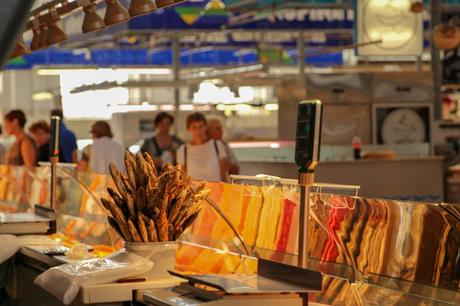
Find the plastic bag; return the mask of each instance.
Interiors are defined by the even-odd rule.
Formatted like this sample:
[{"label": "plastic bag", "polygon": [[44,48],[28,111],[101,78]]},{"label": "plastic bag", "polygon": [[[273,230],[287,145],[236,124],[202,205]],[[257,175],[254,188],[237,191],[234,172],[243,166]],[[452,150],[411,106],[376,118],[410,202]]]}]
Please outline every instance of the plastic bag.
[{"label": "plastic bag", "polygon": [[75,260],[82,260],[91,259],[96,257],[97,256],[89,252],[89,248],[88,245],[82,244],[77,244],[72,247],[65,255],[68,259]]},{"label": "plastic bag", "polygon": [[53,239],[48,236],[38,235],[25,235],[23,236],[18,236],[17,239],[22,242],[20,243],[24,246],[57,246],[61,244],[57,241]]},{"label": "plastic bag", "polygon": [[134,277],[143,274],[148,271],[153,267],[153,263],[137,255],[122,250],[103,258],[97,259],[93,259],[66,264],[52,268],[39,275],[35,280],[35,284],[41,287],[56,297],[66,305],[72,303],[77,296],[82,285],[90,285],[110,283],[122,278]]},{"label": "plastic bag", "polygon": [[0,264],[4,262],[14,255],[21,247],[23,242],[19,240],[16,236],[10,235],[0,235]]}]

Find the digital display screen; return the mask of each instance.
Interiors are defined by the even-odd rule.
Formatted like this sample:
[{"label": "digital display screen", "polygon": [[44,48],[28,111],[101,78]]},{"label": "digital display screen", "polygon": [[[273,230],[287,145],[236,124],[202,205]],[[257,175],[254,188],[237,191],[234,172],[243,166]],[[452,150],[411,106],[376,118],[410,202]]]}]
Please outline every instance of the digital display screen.
[{"label": "digital display screen", "polygon": [[307,138],[298,138],[296,141],[296,147],[300,150],[298,151],[303,151],[308,150],[309,144],[309,139]]},{"label": "digital display screen", "polygon": [[302,104],[304,105],[300,105],[299,110],[299,114],[303,116],[309,116],[311,114],[312,110],[312,105],[306,104]]},{"label": "digital display screen", "polygon": [[321,112],[321,103],[316,100],[299,103],[297,120],[296,147],[295,160],[300,169],[308,169],[319,159],[319,151],[320,131],[316,131],[315,128],[320,130]]},{"label": "digital display screen", "polygon": [[297,137],[306,136],[308,136],[310,132],[311,129],[309,123],[307,122],[299,122],[297,128]]}]

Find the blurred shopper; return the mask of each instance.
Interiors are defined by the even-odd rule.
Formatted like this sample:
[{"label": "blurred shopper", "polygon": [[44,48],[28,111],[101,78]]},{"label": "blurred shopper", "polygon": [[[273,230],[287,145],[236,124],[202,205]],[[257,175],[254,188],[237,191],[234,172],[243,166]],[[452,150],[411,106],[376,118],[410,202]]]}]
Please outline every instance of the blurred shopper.
[{"label": "blurred shopper", "polygon": [[4,120],[4,127],[7,134],[15,136],[16,140],[8,150],[5,159],[7,165],[23,165],[29,168],[35,167],[37,162],[37,153],[36,146],[33,139],[24,131],[24,128],[27,120],[23,111],[19,110],[12,110],[5,115]]},{"label": "blurred shopper", "polygon": [[85,168],[84,162],[88,163],[89,169],[97,173],[104,174],[109,174],[109,163],[113,163],[123,172],[125,168],[124,163],[124,150],[123,146],[113,141],[113,135],[109,124],[104,121],[97,121],[92,126],[91,131],[90,131],[93,137],[93,144],[88,146],[84,150],[81,164],[79,169],[84,170]]},{"label": "blurred shopper", "polygon": [[145,139],[141,149],[142,152],[148,152],[153,158],[158,170],[160,170],[163,164],[168,163],[176,163],[176,150],[184,143],[181,139],[174,135],[170,135],[170,129],[174,122],[174,117],[166,112],[159,112],[154,119],[155,135],[151,138]]},{"label": "blurred shopper", "polygon": [[210,139],[207,134],[207,121],[203,114],[199,113],[194,113],[187,116],[186,123],[187,131],[191,134],[192,140],[187,144],[182,145],[177,152],[177,161],[184,166],[187,172],[193,179],[211,181],[227,181],[228,173],[226,154],[224,146],[221,141]]},{"label": "blurred shopper", "polygon": [[[59,148],[62,153],[59,161],[66,163],[77,163],[77,146],[76,137],[74,133],[66,127],[63,120],[64,118],[63,113],[61,109],[55,109],[51,111],[50,115],[59,117],[61,121],[60,129],[59,134]],[[62,155],[62,161],[61,159]]]},{"label": "blurred shopper", "polygon": [[49,161],[49,151],[50,131],[50,127],[47,122],[42,120],[34,123],[30,126],[29,130],[38,148],[38,155],[37,157],[38,161]]},{"label": "blurred shopper", "polygon": [[233,174],[235,175],[239,174],[240,168],[239,170],[239,165],[236,157],[233,151],[227,143],[223,139],[223,128],[222,121],[217,117],[207,117],[208,127],[208,137],[211,139],[221,141],[225,149],[226,154],[228,162],[229,162],[228,169],[229,174]]}]

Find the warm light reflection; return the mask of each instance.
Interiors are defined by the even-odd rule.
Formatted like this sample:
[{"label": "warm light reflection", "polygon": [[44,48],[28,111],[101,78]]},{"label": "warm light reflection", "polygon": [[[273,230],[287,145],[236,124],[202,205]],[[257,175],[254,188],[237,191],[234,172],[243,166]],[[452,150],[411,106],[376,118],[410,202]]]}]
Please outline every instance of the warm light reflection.
[{"label": "warm light reflection", "polygon": [[205,81],[200,84],[198,91],[194,93],[193,98],[193,102],[199,104],[215,104],[222,103],[226,104],[237,103],[248,103],[253,101],[255,97],[255,91],[253,87],[247,86],[242,86],[237,88],[238,95],[227,86],[222,87],[216,86],[213,82]]},{"label": "warm light reflection", "polygon": [[89,145],[93,144],[93,139],[78,139],[77,142],[77,146],[79,151],[83,150],[83,149]]},{"label": "warm light reflection", "polygon": [[135,112],[156,111],[159,109],[158,105],[154,105],[144,104],[144,103],[140,105],[110,105],[108,108],[110,113],[122,113]]},{"label": "warm light reflection", "polygon": [[180,110],[185,111],[192,111],[194,110],[194,106],[191,104],[182,104],[184,105],[180,105],[179,108]]},{"label": "warm light reflection", "polygon": [[216,109],[220,111],[229,112],[230,112],[234,111],[244,115],[253,114],[253,115],[266,114],[273,111],[278,111],[279,109],[279,105],[275,103],[271,103],[264,105],[263,108],[252,106],[254,105],[246,104],[220,104],[216,105]]},{"label": "warm light reflection", "polygon": [[129,147],[129,151],[134,154],[137,154],[140,150],[141,146],[136,144],[137,145],[132,145]]},{"label": "warm light reflection", "polygon": [[384,44],[385,43],[389,43],[403,41],[410,39],[410,37],[415,34],[413,32],[409,30],[401,31],[396,32],[391,30],[384,29],[382,30],[375,30],[370,32],[370,36],[372,40],[377,40],[382,39]]},{"label": "warm light reflection", "polygon": [[174,105],[170,104],[166,104],[164,105],[160,105],[160,110],[163,111],[175,111],[176,109]]},{"label": "warm light reflection", "polygon": [[60,79],[62,103],[64,114],[67,118],[81,118],[104,119],[110,119],[113,113],[108,105],[124,105],[129,103],[129,90],[126,88],[118,87],[105,90],[89,91],[73,94],[70,93],[72,89],[84,85],[88,85],[105,82],[126,82],[129,78],[129,71],[116,71],[112,69],[77,69],[73,70],[62,70],[60,73]]},{"label": "warm light reflection", "polygon": [[401,10],[402,9],[408,9],[410,5],[410,1],[406,0],[373,0],[372,2],[371,0],[371,5],[380,7],[389,6],[393,7],[393,8]]},{"label": "warm light reflection", "polygon": [[202,112],[203,111],[207,111],[211,110],[211,106],[207,105],[200,105],[186,104],[182,104],[179,106],[179,110],[184,111],[198,111]]},{"label": "warm light reflection", "polygon": [[77,71],[89,73],[95,71],[111,71],[117,73],[121,72],[122,73],[127,73],[131,75],[169,75],[173,72],[168,68],[127,68],[105,69],[93,69],[89,68],[85,69],[58,69],[52,68],[50,69],[38,69],[37,74],[41,76],[50,76],[54,75],[58,76],[62,74],[62,73],[66,73],[70,71]]},{"label": "warm light reflection", "polygon": [[52,100],[54,97],[52,93],[50,92],[45,91],[43,92],[39,92],[35,93],[32,95],[32,99],[35,101],[41,101]]},{"label": "warm light reflection", "polygon": [[271,103],[264,105],[264,109],[267,111],[278,111],[279,109],[279,105],[276,103]]}]

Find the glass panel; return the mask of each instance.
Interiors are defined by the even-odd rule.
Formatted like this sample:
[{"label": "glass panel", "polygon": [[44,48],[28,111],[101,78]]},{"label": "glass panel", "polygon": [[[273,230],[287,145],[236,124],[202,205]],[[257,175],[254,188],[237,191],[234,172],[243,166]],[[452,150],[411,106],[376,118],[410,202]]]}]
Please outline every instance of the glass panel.
[{"label": "glass panel", "polygon": [[[379,297],[386,294],[405,304],[421,305],[427,301],[439,303],[460,303],[459,281],[460,215],[458,206],[447,204],[442,205],[377,199],[369,199],[329,192],[335,187],[324,185],[313,187],[310,194],[310,215],[308,253],[310,257],[309,268],[323,272],[323,293],[313,296],[313,300],[327,304],[359,305],[380,302]],[[202,212],[196,221],[180,238],[180,245],[176,255],[176,267],[181,270],[198,273],[251,274],[257,271],[257,256],[285,263],[296,264],[300,196],[297,182],[269,177],[238,179],[232,184],[208,183],[207,187],[211,190],[210,203],[204,203]],[[106,186],[111,183],[106,176],[75,172],[71,169],[60,169],[58,184],[58,234],[53,236],[60,239],[67,245],[82,243],[93,245],[99,255],[105,255],[122,246],[120,238],[108,225],[105,210],[99,202],[100,197],[106,196]],[[43,167],[30,171],[20,167],[0,167],[0,212],[30,211],[35,203],[49,203],[49,168]],[[217,206],[234,227],[234,232],[213,206]],[[236,237],[235,231],[243,239],[247,247],[247,251]],[[348,186],[348,192],[356,187]]]}]

